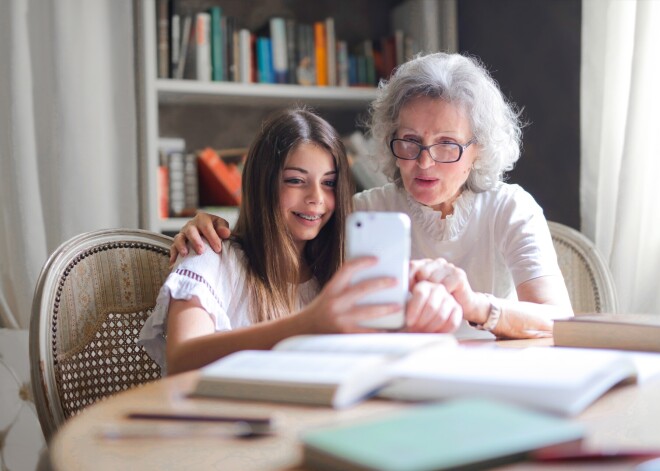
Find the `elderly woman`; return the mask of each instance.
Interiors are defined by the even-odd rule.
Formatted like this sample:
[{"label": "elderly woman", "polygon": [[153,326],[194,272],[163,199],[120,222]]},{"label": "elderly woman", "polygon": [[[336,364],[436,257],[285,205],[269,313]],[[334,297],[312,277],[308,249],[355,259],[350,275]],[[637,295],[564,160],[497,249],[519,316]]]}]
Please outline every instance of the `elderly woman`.
[{"label": "elderly woman", "polygon": [[[416,58],[400,66],[389,81],[380,83],[379,95],[371,107],[370,131],[380,147],[381,167],[392,183],[357,194],[353,198],[357,210],[405,211],[412,219],[412,256],[421,260],[413,262],[413,278],[443,283],[462,307],[464,319],[478,329],[490,331],[498,337],[523,338],[551,336],[553,318],[572,316],[572,309],[543,212],[532,196],[519,186],[503,183],[504,173],[512,169],[520,154],[521,127],[517,112],[504,98],[497,84],[477,59],[457,54],[436,53]],[[196,251],[201,247],[200,230],[213,247],[220,247],[218,235],[226,238],[228,231],[211,216],[199,213],[176,237],[172,252],[186,253],[186,239],[190,240]]]}]

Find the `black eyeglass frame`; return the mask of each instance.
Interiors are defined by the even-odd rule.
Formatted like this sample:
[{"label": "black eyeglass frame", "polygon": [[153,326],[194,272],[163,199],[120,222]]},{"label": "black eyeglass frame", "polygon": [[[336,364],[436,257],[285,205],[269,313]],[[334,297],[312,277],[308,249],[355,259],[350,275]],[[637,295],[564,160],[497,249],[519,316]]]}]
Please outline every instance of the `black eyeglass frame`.
[{"label": "black eyeglass frame", "polygon": [[[428,151],[429,155],[434,162],[443,163],[454,163],[460,160],[465,150],[471,145],[477,142],[476,136],[474,137],[464,144],[453,142],[442,142],[425,146],[415,141],[409,140],[408,139],[394,138],[390,140],[389,146],[392,153],[397,159],[410,161],[413,160],[417,160],[421,155],[424,150]],[[435,160],[430,150],[431,148],[440,145],[454,145],[459,147],[459,154],[457,159],[449,161]],[[400,141],[415,144],[419,150],[416,156],[412,158],[401,157],[396,154],[394,150],[394,145],[396,141]]]}]

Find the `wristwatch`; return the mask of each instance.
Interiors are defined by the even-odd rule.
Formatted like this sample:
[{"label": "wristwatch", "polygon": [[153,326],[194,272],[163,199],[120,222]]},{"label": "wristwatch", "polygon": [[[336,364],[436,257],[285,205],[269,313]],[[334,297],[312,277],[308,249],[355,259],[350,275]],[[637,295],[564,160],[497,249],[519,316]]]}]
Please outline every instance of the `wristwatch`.
[{"label": "wristwatch", "polygon": [[491,331],[495,329],[501,316],[502,310],[501,304],[499,299],[492,295],[487,293],[484,293],[488,300],[490,304],[490,308],[488,316],[485,322],[481,324],[478,324],[473,322],[469,322],[470,325],[480,330]]}]

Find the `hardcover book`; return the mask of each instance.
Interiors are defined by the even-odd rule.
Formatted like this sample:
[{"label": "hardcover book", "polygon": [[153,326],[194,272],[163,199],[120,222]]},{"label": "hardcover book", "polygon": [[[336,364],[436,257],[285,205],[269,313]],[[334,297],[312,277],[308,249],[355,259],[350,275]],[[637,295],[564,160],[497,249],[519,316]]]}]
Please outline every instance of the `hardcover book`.
[{"label": "hardcover book", "polygon": [[340,334],[296,336],[283,340],[270,351],[241,351],[227,356],[201,369],[201,377],[194,392],[196,395],[331,406],[337,408],[343,408],[356,403],[372,394],[388,380],[387,365],[413,351],[450,348],[456,345],[455,337],[447,334],[419,334],[386,333],[382,334]]},{"label": "hardcover book", "polygon": [[272,17],[269,22],[272,56],[272,67],[274,72],[273,83],[287,83],[288,80],[287,75],[289,63],[286,30],[286,23],[284,18],[280,17]]},{"label": "hardcover book", "polygon": [[226,61],[224,56],[226,51],[224,40],[224,36],[225,32],[222,28],[222,8],[218,6],[214,6],[209,9],[210,15],[210,38],[211,54],[212,76],[213,81],[221,81],[226,79],[224,67]]},{"label": "hardcover book", "polygon": [[652,314],[595,314],[593,315],[582,315],[567,319],[555,320],[553,330],[554,343],[558,346],[600,348],[660,352],[660,315]]},{"label": "hardcover book", "polygon": [[236,206],[240,204],[241,200],[241,174],[236,165],[225,163],[214,149],[210,148],[206,148],[198,153],[198,164],[200,196],[199,201],[201,205],[222,206],[220,205],[232,206]]},{"label": "hardcover book", "polygon": [[212,81],[212,75],[211,42],[211,15],[205,12],[201,12],[196,14],[195,33],[195,47],[196,54],[195,58],[196,70],[196,79],[202,81]]},{"label": "hardcover book", "polygon": [[316,78],[316,85],[321,86],[328,86],[327,48],[326,26],[324,21],[317,21],[313,25],[315,52]]},{"label": "hardcover book", "polygon": [[578,446],[585,432],[582,426],[563,419],[492,401],[464,399],[411,408],[382,417],[306,431],[301,438],[304,450],[304,465],[310,469],[324,469],[398,471],[423,471],[453,469],[485,469],[525,459],[530,451],[553,446]]}]

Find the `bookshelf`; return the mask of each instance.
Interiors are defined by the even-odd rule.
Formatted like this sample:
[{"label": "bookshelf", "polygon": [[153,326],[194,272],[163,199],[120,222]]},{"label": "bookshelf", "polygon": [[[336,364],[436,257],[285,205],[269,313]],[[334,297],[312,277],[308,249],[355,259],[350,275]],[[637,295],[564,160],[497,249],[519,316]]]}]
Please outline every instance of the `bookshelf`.
[{"label": "bookshelf", "polygon": [[[183,137],[189,150],[210,146],[217,148],[247,147],[255,130],[266,116],[272,112],[295,104],[304,104],[312,107],[344,134],[349,133],[357,128],[357,121],[361,118],[376,95],[375,87],[347,87],[225,82],[207,82],[194,80],[158,78],[157,6],[159,0],[135,0],[136,63],[138,105],[140,224],[142,228],[158,232],[176,233],[189,218],[161,218],[159,211],[158,165],[158,137]],[[391,31],[390,10],[402,2],[395,0],[320,1],[312,7],[305,1],[283,4],[261,0],[248,3],[217,0],[179,0],[192,10],[202,10],[219,4],[227,14],[240,17],[248,28],[254,29],[270,17],[281,13],[308,22],[335,16],[338,36],[354,41],[358,38],[377,38]],[[237,218],[237,208],[224,208],[218,213],[232,224]],[[418,0],[421,5],[430,0]]]}]

